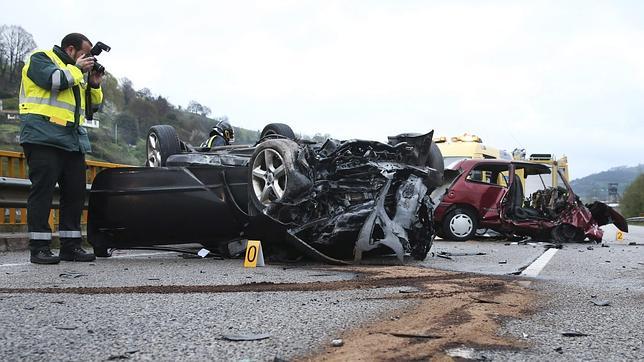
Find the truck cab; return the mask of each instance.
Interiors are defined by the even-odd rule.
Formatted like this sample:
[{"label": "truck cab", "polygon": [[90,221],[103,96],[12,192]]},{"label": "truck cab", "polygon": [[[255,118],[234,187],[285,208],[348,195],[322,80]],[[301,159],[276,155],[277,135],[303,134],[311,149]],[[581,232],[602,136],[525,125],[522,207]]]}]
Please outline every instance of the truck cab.
[{"label": "truck cab", "polygon": [[512,160],[512,155],[506,151],[484,144],[480,137],[472,134],[464,133],[463,135],[452,137],[448,141],[447,137],[443,136],[434,138],[434,142],[438,147],[443,155],[445,167],[449,167],[450,164],[466,159],[499,159]]}]

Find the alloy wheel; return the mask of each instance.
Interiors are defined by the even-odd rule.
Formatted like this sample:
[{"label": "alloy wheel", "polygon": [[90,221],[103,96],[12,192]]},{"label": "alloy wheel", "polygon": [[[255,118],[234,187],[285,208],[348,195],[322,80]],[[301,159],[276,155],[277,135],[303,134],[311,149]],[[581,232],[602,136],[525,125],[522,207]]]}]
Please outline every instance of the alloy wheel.
[{"label": "alloy wheel", "polygon": [[287,182],[287,176],[283,158],[278,152],[270,148],[266,148],[259,153],[254,159],[252,167],[252,184],[255,196],[263,205],[267,205],[274,201],[279,199],[284,195]]},{"label": "alloy wheel", "polygon": [[159,140],[155,133],[151,133],[148,135],[147,150],[147,165],[151,167],[161,167],[161,154]]}]

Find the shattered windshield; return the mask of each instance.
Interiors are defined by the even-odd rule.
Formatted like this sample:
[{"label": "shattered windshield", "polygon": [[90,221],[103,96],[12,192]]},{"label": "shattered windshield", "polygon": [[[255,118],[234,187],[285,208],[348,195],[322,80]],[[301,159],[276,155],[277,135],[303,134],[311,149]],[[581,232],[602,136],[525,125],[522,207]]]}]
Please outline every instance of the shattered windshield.
[{"label": "shattered windshield", "polygon": [[525,180],[525,188],[524,186],[526,196],[530,195],[537,191],[545,189],[551,183],[550,179],[551,175],[547,174],[539,174],[537,175],[529,175]]}]

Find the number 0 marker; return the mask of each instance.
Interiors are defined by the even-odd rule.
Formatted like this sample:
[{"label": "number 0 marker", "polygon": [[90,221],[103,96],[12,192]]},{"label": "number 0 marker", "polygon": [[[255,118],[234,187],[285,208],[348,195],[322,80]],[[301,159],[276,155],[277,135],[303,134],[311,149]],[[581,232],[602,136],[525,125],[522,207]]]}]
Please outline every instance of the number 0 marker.
[{"label": "number 0 marker", "polygon": [[265,266],[262,248],[261,241],[257,240],[248,240],[246,250],[244,262],[244,267],[251,268],[258,266]]}]

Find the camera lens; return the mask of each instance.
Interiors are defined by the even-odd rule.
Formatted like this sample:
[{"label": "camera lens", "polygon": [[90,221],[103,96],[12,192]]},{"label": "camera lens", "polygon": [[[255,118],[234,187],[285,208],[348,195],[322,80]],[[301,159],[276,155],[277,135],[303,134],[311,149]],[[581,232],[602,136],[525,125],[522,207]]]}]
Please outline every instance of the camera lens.
[{"label": "camera lens", "polygon": [[104,73],[106,68],[97,62],[96,61],[93,67],[93,71],[99,73]]}]

